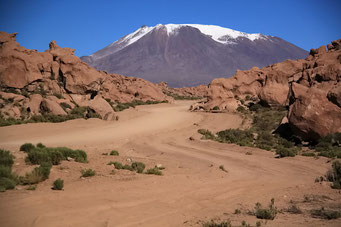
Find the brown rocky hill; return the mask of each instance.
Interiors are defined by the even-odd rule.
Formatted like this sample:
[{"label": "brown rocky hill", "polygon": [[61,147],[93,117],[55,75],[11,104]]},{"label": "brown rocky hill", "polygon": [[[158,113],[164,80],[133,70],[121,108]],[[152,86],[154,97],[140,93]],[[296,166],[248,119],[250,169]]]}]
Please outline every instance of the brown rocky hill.
[{"label": "brown rocky hill", "polygon": [[207,94],[207,101],[195,104],[190,108],[193,110],[198,110],[202,109],[207,110],[218,109],[224,111],[234,111],[238,108],[244,108],[259,102],[264,106],[287,106],[289,110],[287,118],[291,130],[302,139],[313,141],[319,138],[335,132],[341,132],[341,85],[340,81],[341,77],[341,39],[332,42],[327,46],[328,52],[324,45],[317,49],[311,49],[309,56],[304,60],[288,60],[260,69],[254,66],[251,70],[243,71],[237,71],[235,75],[231,78],[223,78],[215,79],[209,84]]},{"label": "brown rocky hill", "polygon": [[60,48],[54,40],[49,44],[49,49],[44,52],[38,52],[35,50],[29,50],[19,45],[16,41],[16,33],[10,34],[4,32],[0,32],[0,90],[1,119],[18,119],[25,120],[29,119],[33,116],[67,116],[71,114],[74,117],[81,115],[95,115],[107,120],[115,119],[115,107],[121,103],[129,103],[135,100],[138,103],[154,103],[173,100],[171,97],[165,95],[160,87],[145,80],[113,74],[108,74],[102,71],[98,71],[80,60],[79,58],[74,55],[74,50],[69,48]]}]

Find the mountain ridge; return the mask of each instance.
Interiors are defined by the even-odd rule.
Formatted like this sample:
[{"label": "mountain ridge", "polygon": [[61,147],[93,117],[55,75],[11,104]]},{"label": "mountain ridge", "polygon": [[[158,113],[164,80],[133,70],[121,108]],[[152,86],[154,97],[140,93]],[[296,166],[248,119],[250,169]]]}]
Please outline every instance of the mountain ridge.
[{"label": "mountain ridge", "polygon": [[175,87],[196,86],[202,84],[207,84],[213,79],[219,77],[229,77],[233,75],[237,69],[245,70],[255,66],[262,67],[288,59],[296,59],[305,58],[308,54],[308,52],[275,36],[266,36],[258,33],[250,34],[214,25],[206,25],[172,24],[162,25],[160,24],[153,27],[143,26],[137,30],[121,38],[89,56],[85,56],[81,57],[82,60],[99,70],[103,70],[113,73],[117,73],[142,78],[150,81],[154,83],[167,82],[170,86]]}]

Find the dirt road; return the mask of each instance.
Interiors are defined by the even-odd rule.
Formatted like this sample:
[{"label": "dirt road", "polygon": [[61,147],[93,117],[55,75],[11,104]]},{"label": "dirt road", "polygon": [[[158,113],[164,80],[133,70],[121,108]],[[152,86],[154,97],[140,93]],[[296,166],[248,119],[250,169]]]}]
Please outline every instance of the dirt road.
[{"label": "dirt road", "polygon": [[[120,113],[120,120],[116,122],[107,122],[96,119],[86,120],[75,120],[57,124],[43,123],[12,126],[0,128],[0,147],[10,150],[16,157],[14,169],[18,174],[23,175],[33,167],[24,163],[25,154],[19,151],[20,145],[26,142],[36,143],[41,142],[48,146],[63,146],[85,150],[88,155],[89,163],[64,162],[60,165],[52,168],[50,177],[47,181],[40,183],[35,191],[27,191],[24,186],[18,186],[18,190],[7,191],[0,194],[0,220],[1,226],[128,226],[201,226],[201,221],[214,219],[229,220],[238,225],[243,219],[255,226],[257,219],[246,212],[252,210],[256,201],[266,205],[273,197],[279,210],[287,208],[293,202],[299,204],[302,208],[315,206],[313,203],[303,203],[304,197],[308,195],[316,199],[317,206],[323,203],[340,204],[341,196],[326,184],[313,183],[315,178],[324,174],[330,166],[326,159],[297,156],[293,158],[276,159],[272,152],[229,144],[222,144],[211,141],[201,140],[197,130],[203,128],[215,131],[224,129],[241,127],[242,120],[238,115],[230,114],[189,113],[188,108],[191,102],[183,101],[172,104],[163,104],[143,106]],[[327,221],[313,218],[306,212],[300,215],[294,215],[283,212],[278,214],[274,221],[262,222],[267,226],[340,226],[340,220]],[[110,161],[118,161],[128,164],[130,160],[145,162],[148,169],[159,163],[166,167],[162,176],[139,174],[124,170],[115,170],[112,175],[113,166],[106,165]],[[97,171],[97,176],[84,179],[80,177],[80,169],[91,168]],[[64,179],[64,191],[51,191],[52,182],[58,178]],[[114,149],[121,153],[118,157],[101,155]],[[243,212],[238,215],[234,214],[235,209],[239,209]],[[220,170],[222,164],[227,172]]]}]

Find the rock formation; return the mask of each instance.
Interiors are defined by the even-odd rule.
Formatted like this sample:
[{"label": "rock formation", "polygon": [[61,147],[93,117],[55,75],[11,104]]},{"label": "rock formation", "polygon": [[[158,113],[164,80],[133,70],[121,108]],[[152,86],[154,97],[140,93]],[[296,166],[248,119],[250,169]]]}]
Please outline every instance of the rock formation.
[{"label": "rock formation", "polygon": [[290,127],[294,133],[304,140],[316,141],[320,138],[332,133],[341,132],[341,107],[340,103],[341,99],[341,38],[328,45],[328,53],[324,45],[319,48],[310,50],[310,54],[304,63],[301,72],[292,75],[289,79],[289,90],[288,101],[289,107],[288,118]]},{"label": "rock formation", "polygon": [[216,109],[230,111],[234,111],[240,106],[247,106],[251,103],[260,103],[266,106],[287,106],[289,110],[287,115],[289,125],[294,134],[304,140],[311,141],[315,141],[322,137],[335,132],[341,132],[341,85],[340,81],[341,75],[341,40],[336,40],[327,46],[328,52],[324,45],[317,49],[312,49],[308,57],[304,60],[288,60],[260,69],[256,67],[246,71],[237,71],[235,75],[231,78],[223,78],[215,79],[209,84],[207,94],[207,101],[195,104],[190,108],[193,110],[209,110]]},{"label": "rock formation", "polygon": [[66,115],[76,106],[89,107],[90,110],[101,116],[102,119],[110,120],[115,118],[115,114],[112,106],[119,102],[131,102],[132,100],[171,101],[171,97],[165,95],[159,87],[145,80],[113,74],[108,74],[102,71],[98,71],[86,64],[74,55],[74,49],[59,47],[54,40],[49,44],[49,49],[44,52],[38,52],[35,50],[29,50],[19,45],[16,41],[16,33],[10,34],[4,32],[0,32],[0,83],[1,91],[0,93],[1,117],[6,119],[10,117],[15,118],[27,119],[34,115],[48,114],[57,115]]}]

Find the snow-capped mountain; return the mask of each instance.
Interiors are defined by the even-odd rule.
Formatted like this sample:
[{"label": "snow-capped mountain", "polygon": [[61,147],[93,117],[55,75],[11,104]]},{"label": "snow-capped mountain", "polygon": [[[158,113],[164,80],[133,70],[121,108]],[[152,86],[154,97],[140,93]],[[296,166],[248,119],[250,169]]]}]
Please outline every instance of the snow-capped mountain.
[{"label": "snow-capped mountain", "polygon": [[172,24],[162,25],[160,24],[153,27],[143,26],[134,32],[125,36],[102,49],[89,56],[83,56],[82,60],[93,66],[99,70],[103,70],[114,73],[143,78],[155,83],[163,81],[174,87],[193,86],[209,83],[214,78],[232,76],[237,69],[248,69],[254,66],[261,67],[288,59],[294,59],[305,58],[308,52],[277,37],[258,34],[250,34],[214,25],[184,24]]}]

